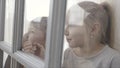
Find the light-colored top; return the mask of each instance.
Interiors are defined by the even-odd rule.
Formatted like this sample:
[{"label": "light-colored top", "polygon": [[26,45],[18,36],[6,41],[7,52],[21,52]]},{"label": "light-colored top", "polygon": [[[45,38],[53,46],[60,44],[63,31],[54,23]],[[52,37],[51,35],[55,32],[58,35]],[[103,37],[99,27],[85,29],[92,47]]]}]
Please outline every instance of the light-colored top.
[{"label": "light-colored top", "polygon": [[66,49],[64,56],[64,60],[62,68],[120,68],[120,54],[118,52],[106,45],[100,52],[95,55],[91,57],[87,58],[79,57],[76,55],[75,54],[72,49],[73,48],[70,48]]}]

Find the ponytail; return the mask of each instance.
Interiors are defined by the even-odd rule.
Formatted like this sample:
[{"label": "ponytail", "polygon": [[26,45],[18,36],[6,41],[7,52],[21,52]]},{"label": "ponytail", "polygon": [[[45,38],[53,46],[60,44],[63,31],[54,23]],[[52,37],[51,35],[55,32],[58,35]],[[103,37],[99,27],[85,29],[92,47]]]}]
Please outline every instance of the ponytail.
[{"label": "ponytail", "polygon": [[109,45],[110,45],[110,41],[111,37],[110,38],[111,34],[111,27],[110,29],[111,24],[111,20],[110,16],[111,18],[110,13],[111,15],[110,10],[110,5],[109,7],[108,3],[104,2],[99,5],[105,10],[108,17],[108,20],[106,30],[104,42]]}]

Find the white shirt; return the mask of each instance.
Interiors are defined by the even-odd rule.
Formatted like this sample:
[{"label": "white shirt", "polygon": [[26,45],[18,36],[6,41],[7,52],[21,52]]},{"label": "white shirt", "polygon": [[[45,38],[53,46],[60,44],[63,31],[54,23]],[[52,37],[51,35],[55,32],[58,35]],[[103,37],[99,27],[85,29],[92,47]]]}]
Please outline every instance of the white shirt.
[{"label": "white shirt", "polygon": [[100,52],[93,56],[88,58],[85,58],[76,56],[72,49],[73,48],[70,48],[66,49],[64,57],[63,68],[120,68],[120,54],[116,51],[108,46],[105,46]]}]

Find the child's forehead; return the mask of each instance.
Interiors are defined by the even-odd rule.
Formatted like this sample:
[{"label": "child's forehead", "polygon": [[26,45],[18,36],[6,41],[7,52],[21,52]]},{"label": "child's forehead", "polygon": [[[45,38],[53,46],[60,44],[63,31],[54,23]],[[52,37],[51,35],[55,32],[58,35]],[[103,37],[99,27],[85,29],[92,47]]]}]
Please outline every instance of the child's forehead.
[{"label": "child's forehead", "polygon": [[69,10],[67,14],[67,20],[68,24],[79,25],[83,25],[84,23],[84,19],[90,14],[87,12],[82,8],[78,5],[77,4],[73,6],[69,9]]}]

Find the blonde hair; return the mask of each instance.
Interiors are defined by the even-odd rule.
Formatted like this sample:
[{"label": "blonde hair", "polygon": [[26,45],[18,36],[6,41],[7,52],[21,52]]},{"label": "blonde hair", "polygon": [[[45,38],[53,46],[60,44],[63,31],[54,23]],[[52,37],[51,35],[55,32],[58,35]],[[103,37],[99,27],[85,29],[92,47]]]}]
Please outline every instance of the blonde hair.
[{"label": "blonde hair", "polygon": [[30,25],[39,30],[41,30],[45,32],[46,32],[47,26],[47,17],[39,17],[31,21]]},{"label": "blonde hair", "polygon": [[106,39],[106,34],[109,22],[109,16],[106,10],[106,8],[104,4],[98,4],[93,2],[87,1],[83,1],[85,2],[81,2],[77,4],[87,12],[90,13],[84,20],[85,24],[88,24],[86,25],[90,27],[96,22],[97,22],[101,24],[101,36],[99,37],[100,39],[100,43],[105,44],[107,44]]}]

